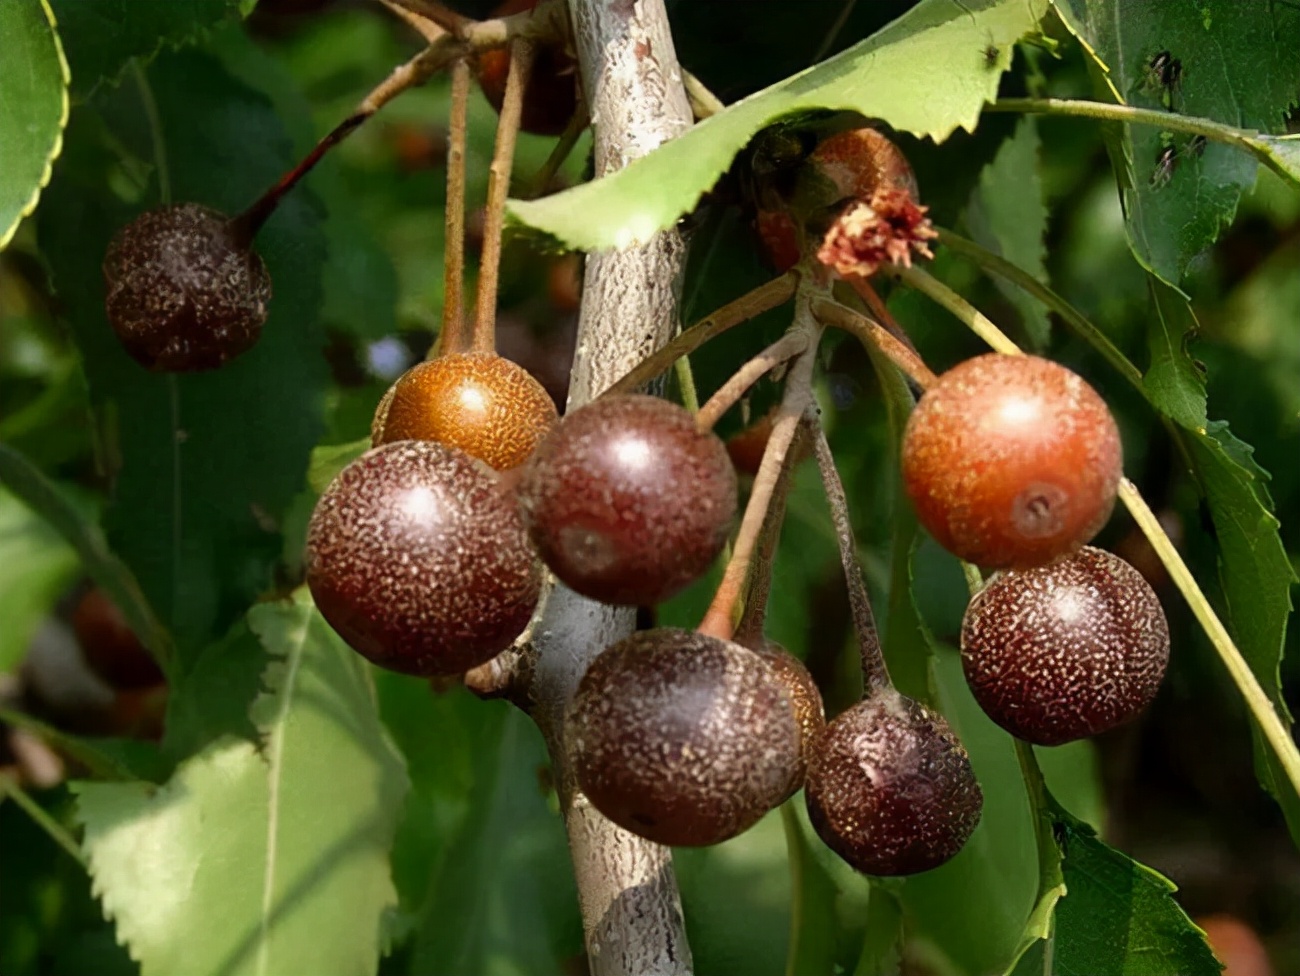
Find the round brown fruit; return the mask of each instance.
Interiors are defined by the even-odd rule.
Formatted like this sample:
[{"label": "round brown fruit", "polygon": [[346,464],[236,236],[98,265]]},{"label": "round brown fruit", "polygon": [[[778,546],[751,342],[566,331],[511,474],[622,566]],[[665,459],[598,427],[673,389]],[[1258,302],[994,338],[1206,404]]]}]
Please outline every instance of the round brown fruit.
[{"label": "round brown fruit", "polygon": [[374,663],[394,671],[425,676],[457,674],[486,661],[510,645],[528,624],[539,597],[540,577],[516,505],[489,469],[459,450],[431,442],[403,441],[371,450],[346,467],[322,495],[312,515],[307,540],[307,583],[323,616],[348,644]]},{"label": "round brown fruit", "polygon": [[117,607],[99,587],[87,591],[73,611],[72,624],[87,666],[112,688],[119,691],[151,688],[163,682],[164,676],[153,657],[131,629]]},{"label": "round brown fruit", "polygon": [[967,360],[942,375],[923,397],[906,426],[902,462],[905,485],[922,524],[942,546],[968,562],[992,568],[1041,566],[1089,542],[1110,516],[1123,466],[1118,429],[1104,401],[1085,381],[1066,368],[1043,358],[992,353]]},{"label": "round brown fruit", "polygon": [[[556,136],[564,132],[577,107],[577,68],[574,59],[559,45],[537,46],[532,68],[529,73],[525,90],[520,126],[523,131],[539,135]],[[499,112],[503,104],[509,69],[509,53],[505,47],[481,52],[475,64],[475,72],[481,87],[490,104]],[[533,10],[539,0],[507,0],[493,11],[493,17],[501,17]]]},{"label": "round brown fruit", "polygon": [[970,602],[963,623],[961,639],[964,672],[975,698],[991,719],[1019,738],[1039,745],[1055,745],[1103,732],[1131,720],[1151,702],[1165,673],[1169,652],[1169,630],[1156,594],[1134,568],[1109,552],[1087,546],[1074,555],[1042,568],[996,574]]},{"label": "round brown fruit", "polygon": [[808,761],[811,757],[815,741],[826,725],[823,700],[812,676],[804,664],[778,644],[768,641],[758,653],[785,687],[791,702],[800,731],[800,752],[796,776],[787,794],[787,798],[804,786]]},{"label": "round brown fruit", "polygon": [[566,733],[580,788],[604,815],[627,830],[660,844],[699,847],[720,842],[743,832],[786,798],[800,762],[800,731],[785,686],[758,654],[737,644],[685,630],[661,629],[637,633],[601,653],[583,677],[566,716]]},{"label": "round brown fruit", "polygon": [[554,425],[558,417],[553,401],[538,381],[519,365],[492,354],[451,354],[417,364],[397,380],[379,403],[371,433],[374,446],[404,440],[434,441],[461,450],[500,471],[523,464]]},{"label": "round brown fruit", "polygon": [[717,557],[725,543],[736,508],[736,476],[723,442],[710,432],[700,430],[688,410],[645,394],[603,397],[567,415],[541,444],[524,469],[519,495],[531,536],[546,563],[560,580],[580,594],[611,604],[652,605],[663,601],[702,575]]},{"label": "round brown fruit", "polygon": [[811,822],[822,840],[851,866],[864,873],[881,876],[911,875],[940,866],[958,853],[979,823],[983,795],[973,775],[968,755],[944,719],[915,701],[889,689],[857,704],[832,720],[818,740],[808,768],[805,795]]},{"label": "round brown fruit", "polygon": [[147,212],[120,230],[111,242],[103,263],[107,318],[126,351],[148,369],[167,372],[197,371],[216,368],[251,348],[261,334],[271,293],[271,278],[261,258],[233,234],[229,219],[217,210],[187,202]]}]

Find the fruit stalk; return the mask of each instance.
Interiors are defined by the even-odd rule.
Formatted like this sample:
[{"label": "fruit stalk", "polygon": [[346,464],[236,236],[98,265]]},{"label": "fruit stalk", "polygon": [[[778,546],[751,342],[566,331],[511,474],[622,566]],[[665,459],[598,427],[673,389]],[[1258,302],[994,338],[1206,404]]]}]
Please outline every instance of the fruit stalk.
[{"label": "fruit stalk", "polygon": [[697,421],[701,430],[711,429],[732,406],[760,379],[769,372],[807,351],[810,337],[806,331],[790,331],[741,366],[713,395],[699,410]]},{"label": "fruit stalk", "polygon": [[453,65],[451,73],[451,90],[447,176],[444,261],[444,302],[442,316],[442,340],[439,344],[444,352],[464,352],[465,339],[464,335],[465,321],[463,296],[465,259],[465,208],[467,113],[470,72],[468,62],[464,58]]}]

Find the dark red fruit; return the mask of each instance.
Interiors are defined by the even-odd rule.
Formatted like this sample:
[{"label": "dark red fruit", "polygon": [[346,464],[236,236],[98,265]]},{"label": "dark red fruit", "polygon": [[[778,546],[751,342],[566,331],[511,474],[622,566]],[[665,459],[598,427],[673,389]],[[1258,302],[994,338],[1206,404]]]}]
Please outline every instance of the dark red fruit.
[{"label": "dark red fruit", "polygon": [[[554,45],[538,46],[525,90],[520,127],[523,131],[539,135],[555,136],[564,132],[577,107],[577,66],[573,58],[561,47]],[[479,83],[490,104],[499,112],[504,100],[509,64],[508,49],[501,48],[483,52],[478,57],[475,70]],[[537,6],[538,0],[507,0],[493,11],[493,17],[502,17],[531,10]]]},{"label": "dark red fruit", "polygon": [[800,731],[800,753],[796,778],[789,789],[787,798],[803,786],[806,776],[807,764],[811,757],[816,740],[826,725],[823,700],[812,676],[804,664],[779,645],[768,641],[764,648],[757,651],[784,686],[791,702]]},{"label": "dark red fruit", "polygon": [[425,676],[460,673],[487,660],[510,645],[528,624],[539,596],[540,578],[516,505],[487,467],[460,451],[430,442],[402,441],[369,451],[344,469],[320,498],[310,522],[307,544],[307,581],[317,605],[328,622],[353,648],[373,662],[394,671]]},{"label": "dark red fruit", "polygon": [[907,424],[903,449],[903,477],[921,522],[942,546],[968,562],[993,568],[1042,566],[1090,541],[1110,516],[1123,464],[1118,429],[1105,403],[1083,379],[1058,364],[1037,357],[988,354],[965,361],[942,375],[923,397]]},{"label": "dark red fruit", "polygon": [[88,590],[73,611],[72,624],[87,665],[95,674],[117,691],[150,688],[162,683],[164,676],[154,659],[128,625],[120,610],[98,587]]},{"label": "dark red fruit", "polygon": [[600,398],[565,417],[540,446],[524,470],[519,495],[530,533],[546,563],[561,581],[580,594],[611,604],[652,605],[663,601],[705,573],[724,546],[736,507],[736,477],[724,444],[710,432],[699,430],[691,413],[676,405],[644,394]]},{"label": "dark red fruit", "polygon": [[381,401],[372,430],[372,443],[376,445],[403,440],[430,440],[462,450],[500,471],[522,465],[559,418],[552,400],[542,385],[520,366],[499,356],[487,354],[453,354],[417,364],[400,377]]},{"label": "dark red fruit", "polygon": [[816,744],[808,770],[805,794],[811,822],[824,842],[855,869],[867,874],[885,876],[910,875],[940,866],[958,853],[979,823],[983,795],[973,775],[968,755],[944,719],[915,701],[888,689],[854,706],[830,722]]},{"label": "dark red fruit", "polygon": [[271,278],[261,258],[233,234],[228,217],[215,210],[191,202],[146,212],[116,233],[103,262],[108,320],[128,353],[147,368],[167,372],[196,371],[216,368],[254,346],[261,333],[271,293]]},{"label": "dark red fruit", "polygon": [[1043,568],[997,574],[972,600],[963,621],[961,641],[965,674],[976,700],[993,720],[1019,738],[1039,745],[1054,745],[1094,735],[1131,720],[1151,702],[1165,673],[1169,652],[1169,631],[1159,600],[1140,574],[1116,555],[1087,546],[1078,553]]},{"label": "dark red fruit", "polygon": [[680,846],[702,846],[721,842],[746,830],[788,795],[800,762],[800,731],[785,687],[759,655],[740,645],[688,631],[664,629],[640,632],[602,652],[583,677],[567,714],[566,733],[580,788],[604,815],[624,828],[656,843]]}]

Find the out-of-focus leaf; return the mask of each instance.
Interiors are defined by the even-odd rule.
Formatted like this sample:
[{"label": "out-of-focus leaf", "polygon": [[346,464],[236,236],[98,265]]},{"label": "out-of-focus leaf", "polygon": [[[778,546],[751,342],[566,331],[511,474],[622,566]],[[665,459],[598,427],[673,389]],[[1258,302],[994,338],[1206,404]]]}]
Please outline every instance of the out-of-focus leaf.
[{"label": "out-of-focus leaf", "polygon": [[[1121,17],[1113,0],[1054,0],[1056,6],[1093,57],[1100,82],[1114,99],[1146,107],[1164,108],[1265,132],[1281,133],[1300,84],[1300,46],[1291,42],[1300,32],[1300,9],[1284,3],[1240,4],[1230,0],[1205,0],[1196,4],[1126,4]],[[1111,130],[1110,154],[1124,197],[1130,244],[1139,262],[1167,282],[1177,287],[1190,261],[1206,247],[1233,218],[1241,194],[1255,182],[1256,160],[1226,145],[1198,143],[1146,125]],[[1151,62],[1163,52],[1180,64],[1176,84],[1163,85],[1159,68]]]},{"label": "out-of-focus leaf", "polygon": [[1067,893],[1057,905],[1051,976],[1095,976],[1100,973],[1116,976],[1219,976],[1222,968],[1205,942],[1204,934],[1189,920],[1172,896],[1177,888],[1161,875],[1102,843],[1090,828],[1058,810],[1057,831],[1064,857],[1062,869]]},{"label": "out-of-focus leaf", "polygon": [[[1045,236],[1048,218],[1043,196],[1038,157],[1040,142],[1036,121],[1030,116],[1020,120],[1012,137],[1004,142],[996,157],[982,172],[979,184],[968,205],[964,217],[972,237],[985,248],[1004,257],[1041,282],[1047,283]],[[1046,308],[1021,289],[999,277],[993,283],[1019,314],[1028,343],[1034,349],[1044,348],[1051,334]]]},{"label": "out-of-focus leaf", "polygon": [[141,2],[137,0],[48,0],[54,11],[73,74],[72,91],[79,101],[87,98],[103,80],[115,85],[128,61],[133,58],[150,59],[166,45],[176,46],[197,41],[207,29],[236,13],[236,0],[168,0],[164,2]]},{"label": "out-of-focus leaf", "polygon": [[1153,307],[1148,334],[1150,364],[1142,380],[1149,399],[1178,424],[1194,432],[1204,431],[1208,422],[1204,373],[1188,354],[1188,342],[1194,339],[1199,327],[1190,306],[1182,295],[1159,279],[1152,277],[1150,283]]},{"label": "out-of-focus leaf", "polygon": [[21,220],[35,209],[42,188],[49,182],[53,162],[61,150],[63,128],[68,119],[68,71],[52,12],[44,0],[21,0],[0,5],[0,33],[5,45],[5,68],[0,74],[0,131],[5,134],[0,143],[0,251],[8,244]]},{"label": "out-of-focus leaf", "polygon": [[12,672],[22,659],[32,636],[40,622],[51,612],[58,598],[75,579],[79,563],[75,552],[57,532],[9,492],[0,487],[0,622],[0,673]]},{"label": "out-of-focus leaf", "polygon": [[781,811],[790,874],[792,923],[790,927],[791,941],[784,970],[787,974],[832,972],[835,966],[837,938],[835,904],[838,893],[835,882],[813,856],[813,845],[821,843],[816,837],[806,834],[794,808],[787,804]]},{"label": "out-of-focus leaf", "polygon": [[[982,104],[994,97],[1014,43],[1037,29],[1048,0],[993,0],[960,4],[945,0],[926,0],[870,38],[831,59],[732,106],[627,167],[601,179],[537,201],[510,203],[511,218],[580,250],[622,248],[643,241],[691,209],[759,130],[780,118],[822,110],[848,110],[885,121],[895,129],[941,140],[960,127],[974,130]],[[944,65],[945,83],[937,87],[931,82],[935,64]],[[998,51],[995,61],[986,56],[990,47]],[[928,97],[915,97],[923,89]]]},{"label": "out-of-focus leaf", "polygon": [[310,451],[322,429],[323,389],[328,380],[318,319],[324,246],[318,215],[300,190],[286,199],[259,235],[256,246],[274,278],[270,314],[258,346],[219,370],[203,374],[159,375],[146,372],[125,354],[105,321],[100,264],[111,234],[133,215],[110,192],[120,153],[134,149],[166,173],[175,199],[200,201],[231,213],[246,205],[291,164],[293,154],[267,98],[235,81],[209,56],[192,52],[159,56],[148,73],[160,128],[152,131],[137,85],[126,86],[96,101],[121,143],[112,155],[103,146],[93,109],[78,109],[68,132],[70,161],[55,179],[41,213],[40,233],[73,334],[82,353],[93,402],[122,461],[107,522],[110,537],[163,618],[171,624],[184,660],[190,660],[267,586],[281,549],[279,520],[304,481]]},{"label": "out-of-focus leaf", "polygon": [[368,437],[358,441],[336,445],[322,445],[312,449],[307,479],[309,485],[316,494],[322,494],[337,475],[350,463],[370,448],[370,439]]},{"label": "out-of-focus leaf", "polygon": [[302,592],[290,603],[260,605],[250,612],[249,625],[274,659],[266,672],[267,693],[253,705],[252,716],[263,738],[262,746],[225,736],[179,767],[166,786],[82,783],[77,786],[79,818],[85,827],[84,846],[100,899],[145,976],[296,972],[375,973],[379,954],[382,915],[396,902],[387,857],[406,785],[403,767],[379,723],[365,663],[326,624]]}]

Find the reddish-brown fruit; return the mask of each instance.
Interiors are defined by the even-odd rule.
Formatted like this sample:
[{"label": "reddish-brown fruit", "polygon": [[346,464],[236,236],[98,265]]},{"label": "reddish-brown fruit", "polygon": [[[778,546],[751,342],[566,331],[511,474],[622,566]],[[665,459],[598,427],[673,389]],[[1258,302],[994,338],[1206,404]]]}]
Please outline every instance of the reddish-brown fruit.
[{"label": "reddish-brown fruit", "polygon": [[499,356],[486,354],[453,354],[417,364],[400,377],[381,401],[372,428],[372,442],[375,446],[402,440],[428,440],[455,447],[501,471],[524,463],[559,417],[552,400],[542,385],[520,366]]},{"label": "reddish-brown fruit", "polygon": [[942,546],[968,562],[991,568],[1041,566],[1089,542],[1110,516],[1121,474],[1122,455],[1118,429],[1104,401],[1083,379],[1064,367],[1039,357],[990,354],[967,360],[947,372],[926,392],[908,422],[903,445],[903,478],[921,522]]},{"label": "reddish-brown fruit", "polygon": [[97,586],[87,591],[74,610],[72,620],[73,628],[87,665],[96,675],[116,690],[150,688],[161,683],[165,677],[154,659],[131,629],[117,607]]},{"label": "reddish-brown fruit", "polygon": [[611,604],[652,605],[663,601],[705,573],[725,543],[736,508],[737,480],[724,444],[713,433],[699,430],[692,415],[679,406],[648,395],[602,397],[566,416],[543,442],[525,468],[518,492],[530,533],[544,561],[561,581],[580,594]]},{"label": "reddish-brown fruit", "polygon": [[1157,596],[1134,568],[1107,551],[1086,547],[1073,555],[1042,568],[996,574],[969,604],[963,623],[961,641],[965,674],[975,698],[991,718],[1018,738],[1041,745],[1055,745],[1103,732],[1131,720],[1153,700],[1166,669],[1169,652],[1169,630]]},{"label": "reddish-brown fruit", "polygon": [[815,741],[826,725],[823,700],[812,676],[804,664],[779,645],[769,641],[758,653],[785,687],[791,702],[800,731],[800,752],[796,776],[788,790],[787,798],[803,786],[806,776],[807,764],[811,757]]},{"label": "reddish-brown fruit", "polygon": [[829,183],[836,199],[869,200],[881,188],[894,188],[901,190],[914,199],[918,196],[918,186],[910,165],[900,149],[882,133],[868,126],[835,133],[821,141],[810,155],[807,164],[815,175]]},{"label": "reddish-brown fruit", "polygon": [[771,434],[778,410],[773,409],[730,438],[726,443],[727,451],[737,472],[753,476],[757,474]]},{"label": "reddish-brown fruit", "polygon": [[107,318],[126,351],[146,368],[169,372],[215,369],[253,346],[261,334],[271,293],[271,278],[261,258],[233,235],[228,217],[215,210],[189,202],[146,212],[118,232],[110,244],[103,263]]},{"label": "reddish-brown fruit", "polygon": [[[572,57],[559,46],[547,45],[537,47],[532,69],[529,73],[525,90],[520,127],[523,131],[539,135],[555,136],[564,132],[577,107],[577,67]],[[509,68],[509,54],[507,49],[501,48],[482,52],[475,62],[475,72],[481,87],[490,104],[499,112],[503,104]],[[532,10],[537,6],[538,0],[507,0],[493,11],[493,17],[501,17]]]},{"label": "reddish-brown fruit", "polygon": [[570,253],[557,258],[550,262],[547,273],[547,295],[553,309],[564,314],[579,311],[581,300],[581,260],[577,254]]},{"label": "reddish-brown fruit", "polygon": [[794,218],[789,212],[782,210],[760,210],[756,216],[756,229],[768,259],[778,273],[783,273],[794,267],[801,259],[798,230]]},{"label": "reddish-brown fruit", "polygon": [[965,750],[944,719],[914,701],[888,689],[850,708],[830,722],[817,742],[809,765],[805,794],[811,822],[822,840],[855,869],[867,874],[886,876],[914,874],[940,866],[958,853],[979,822],[983,797]]},{"label": "reddish-brown fruit", "polygon": [[307,544],[307,583],[323,616],[354,649],[378,665],[404,673],[422,675],[457,674],[485,661],[510,645],[528,624],[539,596],[540,576],[515,503],[488,468],[459,450],[430,442],[403,441],[371,450],[344,469],[321,497],[310,521]]},{"label": "reddish-brown fruit", "polygon": [[658,843],[679,846],[701,846],[721,842],[745,830],[786,797],[800,761],[800,732],[785,687],[759,655],[740,645],[688,631],[664,629],[640,632],[602,652],[583,677],[567,714],[566,733],[580,788],[603,814],[625,829]]},{"label": "reddish-brown fruit", "polygon": [[1222,976],[1274,976],[1275,972],[1266,949],[1255,930],[1240,919],[1230,914],[1216,914],[1195,919],[1195,923],[1205,932],[1206,938],[1215,956],[1224,966]]}]

